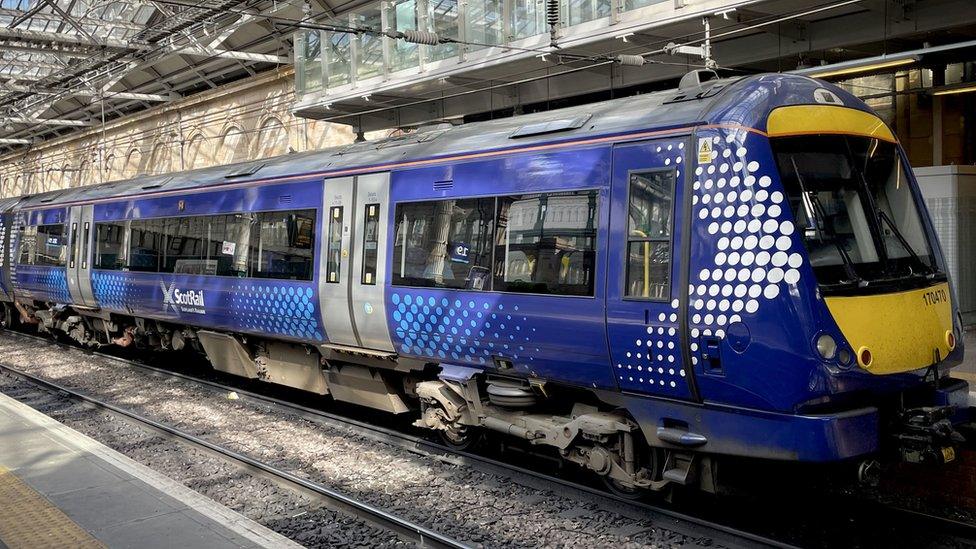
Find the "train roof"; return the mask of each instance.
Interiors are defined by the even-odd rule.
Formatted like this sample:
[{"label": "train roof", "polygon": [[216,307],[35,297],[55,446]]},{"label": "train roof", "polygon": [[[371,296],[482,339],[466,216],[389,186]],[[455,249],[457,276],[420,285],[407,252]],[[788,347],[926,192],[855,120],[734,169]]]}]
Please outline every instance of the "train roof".
[{"label": "train roof", "polygon": [[810,102],[811,89],[827,87],[842,97],[848,106],[867,109],[859,100],[832,85],[797,75],[771,74],[710,81],[692,86],[542,112],[454,126],[425,128],[405,135],[233,164],[160,175],[142,176],[95,185],[55,191],[0,201],[0,212],[19,202],[19,208],[32,209],[55,207],[64,202],[79,202],[153,192],[203,188],[225,184],[352,169],[361,169],[407,161],[523,146],[556,141],[706,123],[730,122],[740,125],[764,126],[769,110],[783,104]]}]

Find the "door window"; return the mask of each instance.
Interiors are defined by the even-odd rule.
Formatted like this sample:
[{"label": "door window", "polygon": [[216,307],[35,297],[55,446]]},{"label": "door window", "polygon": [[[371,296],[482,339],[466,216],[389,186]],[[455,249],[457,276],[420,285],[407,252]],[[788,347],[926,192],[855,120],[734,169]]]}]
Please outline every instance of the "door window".
[{"label": "door window", "polygon": [[673,214],[675,174],[673,170],[630,173],[629,181],[627,255],[625,296],[635,298],[665,300],[670,298],[670,274],[672,219]]}]

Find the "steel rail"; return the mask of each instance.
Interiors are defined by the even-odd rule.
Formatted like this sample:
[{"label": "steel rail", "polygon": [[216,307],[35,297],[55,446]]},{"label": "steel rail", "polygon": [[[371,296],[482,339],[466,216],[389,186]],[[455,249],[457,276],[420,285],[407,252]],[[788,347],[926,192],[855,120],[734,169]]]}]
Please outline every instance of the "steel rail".
[{"label": "steel rail", "polygon": [[107,411],[129,422],[169,439],[184,443],[218,458],[229,462],[256,475],[270,480],[285,488],[305,494],[323,502],[329,507],[363,520],[382,529],[393,532],[402,538],[416,542],[421,546],[450,549],[468,549],[472,546],[426,527],[320,484],[308,480],[263,462],[210,442],[191,434],[98,399],[84,393],[47,380],[0,362],[0,370],[57,393]]},{"label": "steel rail", "polygon": [[36,335],[3,329],[7,334],[56,346],[77,350],[127,366],[148,371],[156,375],[184,380],[224,394],[234,391],[239,399],[256,402],[281,412],[291,414],[313,422],[340,429],[349,429],[374,440],[390,444],[416,454],[440,460],[453,465],[461,465],[487,469],[493,473],[507,476],[518,475],[532,480],[546,488],[553,484],[576,493],[603,499],[616,506],[623,506],[664,520],[667,529],[691,537],[716,537],[716,533],[722,534],[731,545],[747,543],[754,546],[794,549],[794,545],[730,526],[663,507],[618,496],[603,490],[476,454],[448,447],[421,437],[351,418],[213,381],[92,350],[86,350],[76,346]]}]

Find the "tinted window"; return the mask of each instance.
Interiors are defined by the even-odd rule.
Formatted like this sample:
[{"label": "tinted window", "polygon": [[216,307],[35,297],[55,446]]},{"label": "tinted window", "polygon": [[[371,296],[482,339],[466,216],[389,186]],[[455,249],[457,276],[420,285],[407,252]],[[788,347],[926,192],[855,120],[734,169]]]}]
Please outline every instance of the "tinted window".
[{"label": "tinted window", "polygon": [[[94,268],[168,273],[311,280],[313,270],[315,210],[304,210],[296,212],[278,212],[248,213],[96,223],[97,240]],[[122,255],[128,249],[128,258]],[[126,222],[131,230],[126,231]]]},{"label": "tinted window", "polygon": [[362,277],[361,283],[367,285],[375,285],[376,281],[378,254],[379,226],[380,204],[368,204],[365,208],[363,226],[364,233],[363,242],[363,254]]},{"label": "tinted window", "polygon": [[213,265],[215,272],[206,274],[241,277],[247,276],[249,241],[251,226],[258,214],[230,214],[230,215],[209,216],[209,228],[205,258],[208,266]]},{"label": "tinted window", "polygon": [[147,220],[132,220],[131,225],[129,251],[129,270],[134,271],[159,272],[161,263],[165,259],[166,248],[165,227],[166,219],[149,219]]},{"label": "tinted window", "polygon": [[393,263],[393,285],[401,285],[441,287],[461,289],[487,290],[491,251],[490,246],[495,202],[494,198],[445,200],[399,204],[396,209],[396,228]]},{"label": "tinted window", "polygon": [[590,191],[520,195],[499,198],[493,289],[501,291],[569,295],[593,295],[594,284],[598,205],[598,195],[596,190]]},{"label": "tinted window", "polygon": [[216,274],[216,259],[210,261],[205,257],[209,228],[209,218],[205,217],[186,217],[166,219],[166,233],[167,239],[160,271],[168,273],[189,274]]},{"label": "tinted window", "polygon": [[125,241],[126,233],[126,222],[108,222],[96,224],[96,236],[94,260],[94,269],[118,269],[125,266],[125,256],[124,252],[127,248]]},{"label": "tinted window", "polygon": [[65,266],[67,262],[67,236],[65,232],[66,228],[64,224],[52,224],[28,227],[24,228],[20,237],[20,263],[45,266]]},{"label": "tinted window", "polygon": [[313,269],[315,218],[314,209],[295,212],[265,212],[256,214],[250,237],[251,277],[305,280],[311,280]]},{"label": "tinted window", "polygon": [[629,185],[627,261],[625,296],[658,299],[667,299],[669,294],[672,214],[675,175],[673,171],[657,171],[631,174]]}]

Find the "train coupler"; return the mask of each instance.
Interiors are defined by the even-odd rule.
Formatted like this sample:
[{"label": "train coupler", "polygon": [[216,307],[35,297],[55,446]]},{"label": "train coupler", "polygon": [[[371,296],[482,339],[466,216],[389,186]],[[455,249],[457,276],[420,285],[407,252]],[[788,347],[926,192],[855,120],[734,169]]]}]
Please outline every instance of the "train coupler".
[{"label": "train coupler", "polygon": [[954,461],[956,457],[956,447],[966,440],[956,429],[951,420],[956,411],[954,406],[937,406],[906,409],[898,414],[898,425],[894,435],[901,460],[908,463],[939,465]]}]

